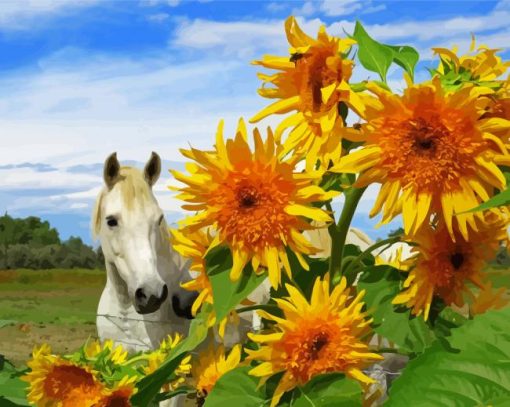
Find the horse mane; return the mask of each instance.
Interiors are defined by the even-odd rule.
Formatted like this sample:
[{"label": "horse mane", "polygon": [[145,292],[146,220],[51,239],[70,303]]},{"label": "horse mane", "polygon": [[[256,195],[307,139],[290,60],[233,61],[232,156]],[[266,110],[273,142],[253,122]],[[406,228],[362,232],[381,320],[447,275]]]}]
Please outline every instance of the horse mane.
[{"label": "horse mane", "polygon": [[[149,185],[145,179],[142,171],[136,168],[127,166],[120,167],[120,169],[118,178],[113,187],[119,185],[123,201],[129,211],[136,205],[142,205],[154,199]],[[101,220],[103,216],[101,212],[102,202],[109,189],[105,186],[101,191],[95,205],[92,218],[92,230],[94,239],[96,239],[99,234],[101,226]],[[164,236],[169,235],[165,224]]]}]

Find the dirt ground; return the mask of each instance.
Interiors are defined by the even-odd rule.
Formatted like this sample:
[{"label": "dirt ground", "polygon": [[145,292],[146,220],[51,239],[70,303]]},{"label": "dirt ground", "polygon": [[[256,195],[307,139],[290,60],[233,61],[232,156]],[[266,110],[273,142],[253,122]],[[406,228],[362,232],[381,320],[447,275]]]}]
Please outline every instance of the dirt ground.
[{"label": "dirt ground", "polygon": [[4,271],[0,270],[0,353],[17,366],[23,365],[29,357],[34,345],[48,343],[56,353],[72,352],[78,348],[90,337],[96,338],[95,314],[100,295],[104,286],[104,271],[98,270],[28,270]]},{"label": "dirt ground", "polygon": [[58,354],[70,352],[80,347],[88,337],[96,338],[96,329],[95,324],[76,324],[66,325],[27,323],[16,324],[0,328],[0,353],[17,366],[23,365],[30,356],[31,352],[35,344],[49,343],[54,351]]}]

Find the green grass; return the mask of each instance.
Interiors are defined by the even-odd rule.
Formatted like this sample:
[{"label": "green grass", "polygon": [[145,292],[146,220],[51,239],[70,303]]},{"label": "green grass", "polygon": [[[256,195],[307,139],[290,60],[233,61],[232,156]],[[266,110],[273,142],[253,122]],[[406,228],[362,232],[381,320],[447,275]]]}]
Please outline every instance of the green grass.
[{"label": "green grass", "polygon": [[49,323],[58,324],[81,323],[94,323],[97,306],[105,281],[105,273],[101,270],[86,270],[78,269],[68,270],[56,269],[54,270],[30,270],[0,271],[0,321],[5,320],[20,322]]},{"label": "green grass", "polygon": [[101,270],[89,270],[79,269],[23,270],[0,270],[0,353],[18,366],[22,366],[26,363],[34,346],[47,342],[56,353],[68,353],[76,350],[90,337],[96,337],[95,317],[98,304],[105,282],[105,272]]}]

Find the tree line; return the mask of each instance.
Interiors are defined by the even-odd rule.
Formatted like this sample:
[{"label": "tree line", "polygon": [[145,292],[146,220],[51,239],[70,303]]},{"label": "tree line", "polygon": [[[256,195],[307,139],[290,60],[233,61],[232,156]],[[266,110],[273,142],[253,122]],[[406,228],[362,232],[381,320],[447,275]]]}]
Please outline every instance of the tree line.
[{"label": "tree line", "polygon": [[25,218],[14,218],[7,214],[0,216],[0,269],[12,269],[23,268],[40,269],[63,268],[104,268],[104,258],[100,249],[95,249],[87,245],[78,237],[71,237],[67,240],[62,241],[57,230],[46,221],[42,221],[39,217],[32,216]]}]

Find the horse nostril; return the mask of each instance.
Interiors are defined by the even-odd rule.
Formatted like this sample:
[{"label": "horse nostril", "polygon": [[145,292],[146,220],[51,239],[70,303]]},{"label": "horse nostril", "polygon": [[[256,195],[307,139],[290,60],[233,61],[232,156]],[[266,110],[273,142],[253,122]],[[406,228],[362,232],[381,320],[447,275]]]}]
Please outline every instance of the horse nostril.
[{"label": "horse nostril", "polygon": [[140,301],[141,300],[146,299],[146,296],[142,288],[138,288],[135,293],[135,298]]}]

